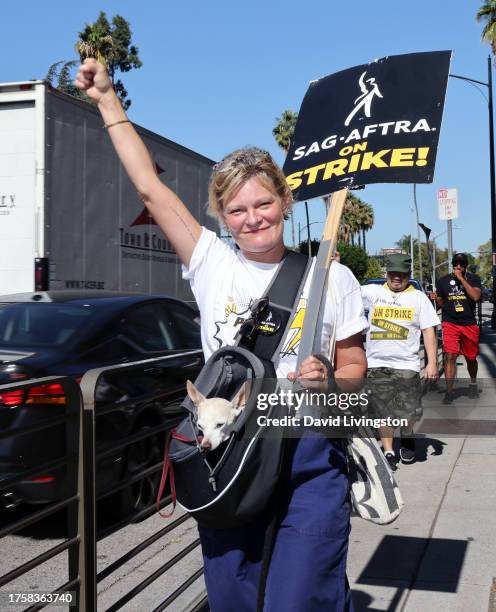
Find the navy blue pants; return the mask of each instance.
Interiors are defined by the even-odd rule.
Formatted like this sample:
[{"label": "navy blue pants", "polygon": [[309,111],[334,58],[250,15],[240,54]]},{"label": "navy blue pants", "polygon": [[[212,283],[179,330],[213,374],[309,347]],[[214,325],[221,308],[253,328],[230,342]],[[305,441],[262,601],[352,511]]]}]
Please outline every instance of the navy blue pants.
[{"label": "navy blue pants", "polygon": [[[346,573],[346,562],[350,527],[349,520],[350,513],[345,455],[342,442],[318,436],[292,440],[290,467],[286,475],[285,498],[281,521],[277,532],[267,579],[264,610],[268,612],[352,612],[353,608]],[[205,568],[205,577],[211,612],[255,612],[267,517],[260,517],[256,522],[238,529],[222,530],[199,528]]]}]

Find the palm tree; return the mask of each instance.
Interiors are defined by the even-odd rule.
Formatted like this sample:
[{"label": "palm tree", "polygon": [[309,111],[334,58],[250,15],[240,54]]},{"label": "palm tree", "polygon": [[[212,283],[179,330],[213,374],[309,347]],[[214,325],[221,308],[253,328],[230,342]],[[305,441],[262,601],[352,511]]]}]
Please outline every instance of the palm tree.
[{"label": "palm tree", "polygon": [[368,204],[364,202],[361,202],[362,208],[361,224],[362,234],[362,247],[366,252],[366,232],[373,228],[374,220],[374,212],[372,207]]},{"label": "palm tree", "polygon": [[347,243],[351,242],[353,246],[355,242],[355,236],[358,236],[358,246],[360,246],[365,250],[366,246],[365,237],[365,232],[372,228],[374,220],[374,215],[372,207],[353,194],[349,192],[345,205],[338,233],[340,239]]},{"label": "palm tree", "polygon": [[72,70],[80,63],[75,60],[61,60],[51,65],[48,70],[47,74],[45,78],[49,85],[74,97],[76,97],[90,103],[93,103],[91,99],[83,92],[76,87],[73,82]]},{"label": "palm tree", "polygon": [[349,243],[352,230],[351,205],[350,207],[349,199],[348,197],[345,203],[338,230],[338,240],[341,240],[347,244]]},{"label": "palm tree", "polygon": [[276,124],[272,131],[274,137],[278,145],[287,153],[289,150],[299,114],[291,110],[284,110],[280,117],[276,118]]},{"label": "palm tree", "polygon": [[349,221],[351,232],[351,243],[354,247],[355,243],[355,236],[358,234],[359,235],[361,221],[360,220],[361,209],[360,208],[360,202],[358,198],[352,194],[350,194],[347,200],[346,204],[349,208]]},{"label": "palm tree", "polygon": [[357,197],[352,194],[350,194],[349,198],[350,202],[351,226],[352,231],[351,240],[353,246],[355,243],[355,237],[357,234],[360,238],[361,223],[362,211],[361,204],[361,200]]},{"label": "palm tree", "polygon": [[349,193],[346,200],[343,211],[338,232],[339,238],[345,242],[354,244],[354,237],[357,232],[358,228],[357,216],[358,210],[357,206],[358,200],[353,194]]},{"label": "palm tree", "polygon": [[56,78],[62,64],[64,64],[64,60],[62,60],[52,64],[49,68],[46,77],[45,75],[45,80],[47,81],[50,86],[54,86],[53,83],[54,79]]},{"label": "palm tree", "polygon": [[481,6],[477,13],[476,17],[477,21],[484,21],[485,23],[482,33],[482,40],[490,44],[494,56],[496,56],[496,0],[487,0],[483,6]]},{"label": "palm tree", "polygon": [[[276,118],[276,124],[272,131],[274,137],[278,145],[284,150],[286,155],[289,150],[299,114],[291,110],[285,110],[280,117]],[[292,237],[292,244],[295,245],[295,229],[293,211],[291,208],[290,214]]]}]

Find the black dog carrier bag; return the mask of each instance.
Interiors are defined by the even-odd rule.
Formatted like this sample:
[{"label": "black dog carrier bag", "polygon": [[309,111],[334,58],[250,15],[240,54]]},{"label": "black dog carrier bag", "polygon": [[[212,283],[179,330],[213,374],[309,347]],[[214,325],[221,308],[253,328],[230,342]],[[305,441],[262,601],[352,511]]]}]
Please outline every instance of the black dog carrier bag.
[{"label": "black dog carrier bag", "polygon": [[[207,398],[220,397],[231,400],[247,380],[250,387],[246,405],[232,424],[224,427],[223,432],[229,437],[219,447],[211,451],[202,449],[198,440],[197,416],[196,407],[188,396],[182,404],[186,412],[185,419],[168,435],[161,484],[157,503],[160,499],[167,479],[169,477],[172,497],[204,527],[217,528],[233,528],[248,523],[260,514],[269,503],[281,471],[285,444],[284,427],[268,428],[258,424],[259,417],[278,418],[288,414],[286,405],[268,405],[264,411],[258,409],[257,402],[260,395],[277,392],[278,383],[273,360],[277,358],[306,278],[309,259],[305,256],[290,252],[286,256],[265,295],[252,309],[250,318],[243,323],[237,337],[237,346],[224,346],[211,355],[194,383],[197,389]],[[274,321],[281,323],[274,330]]]}]

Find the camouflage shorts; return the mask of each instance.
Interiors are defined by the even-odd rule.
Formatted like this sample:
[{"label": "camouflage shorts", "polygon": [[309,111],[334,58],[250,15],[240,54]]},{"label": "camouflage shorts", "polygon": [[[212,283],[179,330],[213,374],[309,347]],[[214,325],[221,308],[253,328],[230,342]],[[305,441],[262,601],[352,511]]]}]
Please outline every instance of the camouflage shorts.
[{"label": "camouflage shorts", "polygon": [[421,395],[421,381],[419,372],[411,370],[402,370],[384,367],[369,368],[367,375],[366,387],[368,394],[370,415],[379,418],[393,417],[398,418],[407,418],[411,420],[417,420],[422,416]]}]

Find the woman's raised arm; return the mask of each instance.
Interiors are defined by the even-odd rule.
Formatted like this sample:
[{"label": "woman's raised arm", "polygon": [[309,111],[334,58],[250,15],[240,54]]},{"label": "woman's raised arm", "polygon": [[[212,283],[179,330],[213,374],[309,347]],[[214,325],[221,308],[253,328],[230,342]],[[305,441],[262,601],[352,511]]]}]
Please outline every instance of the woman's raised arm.
[{"label": "woman's raised arm", "polygon": [[156,173],[155,166],[146,147],[128,119],[114,91],[106,69],[94,59],[90,57],[81,65],[75,81],[76,86],[96,102],[117,153],[127,173],[152,216],[173,246],[182,262],[188,267],[195,246],[201,234],[201,226],[177,195],[161,182]]}]

